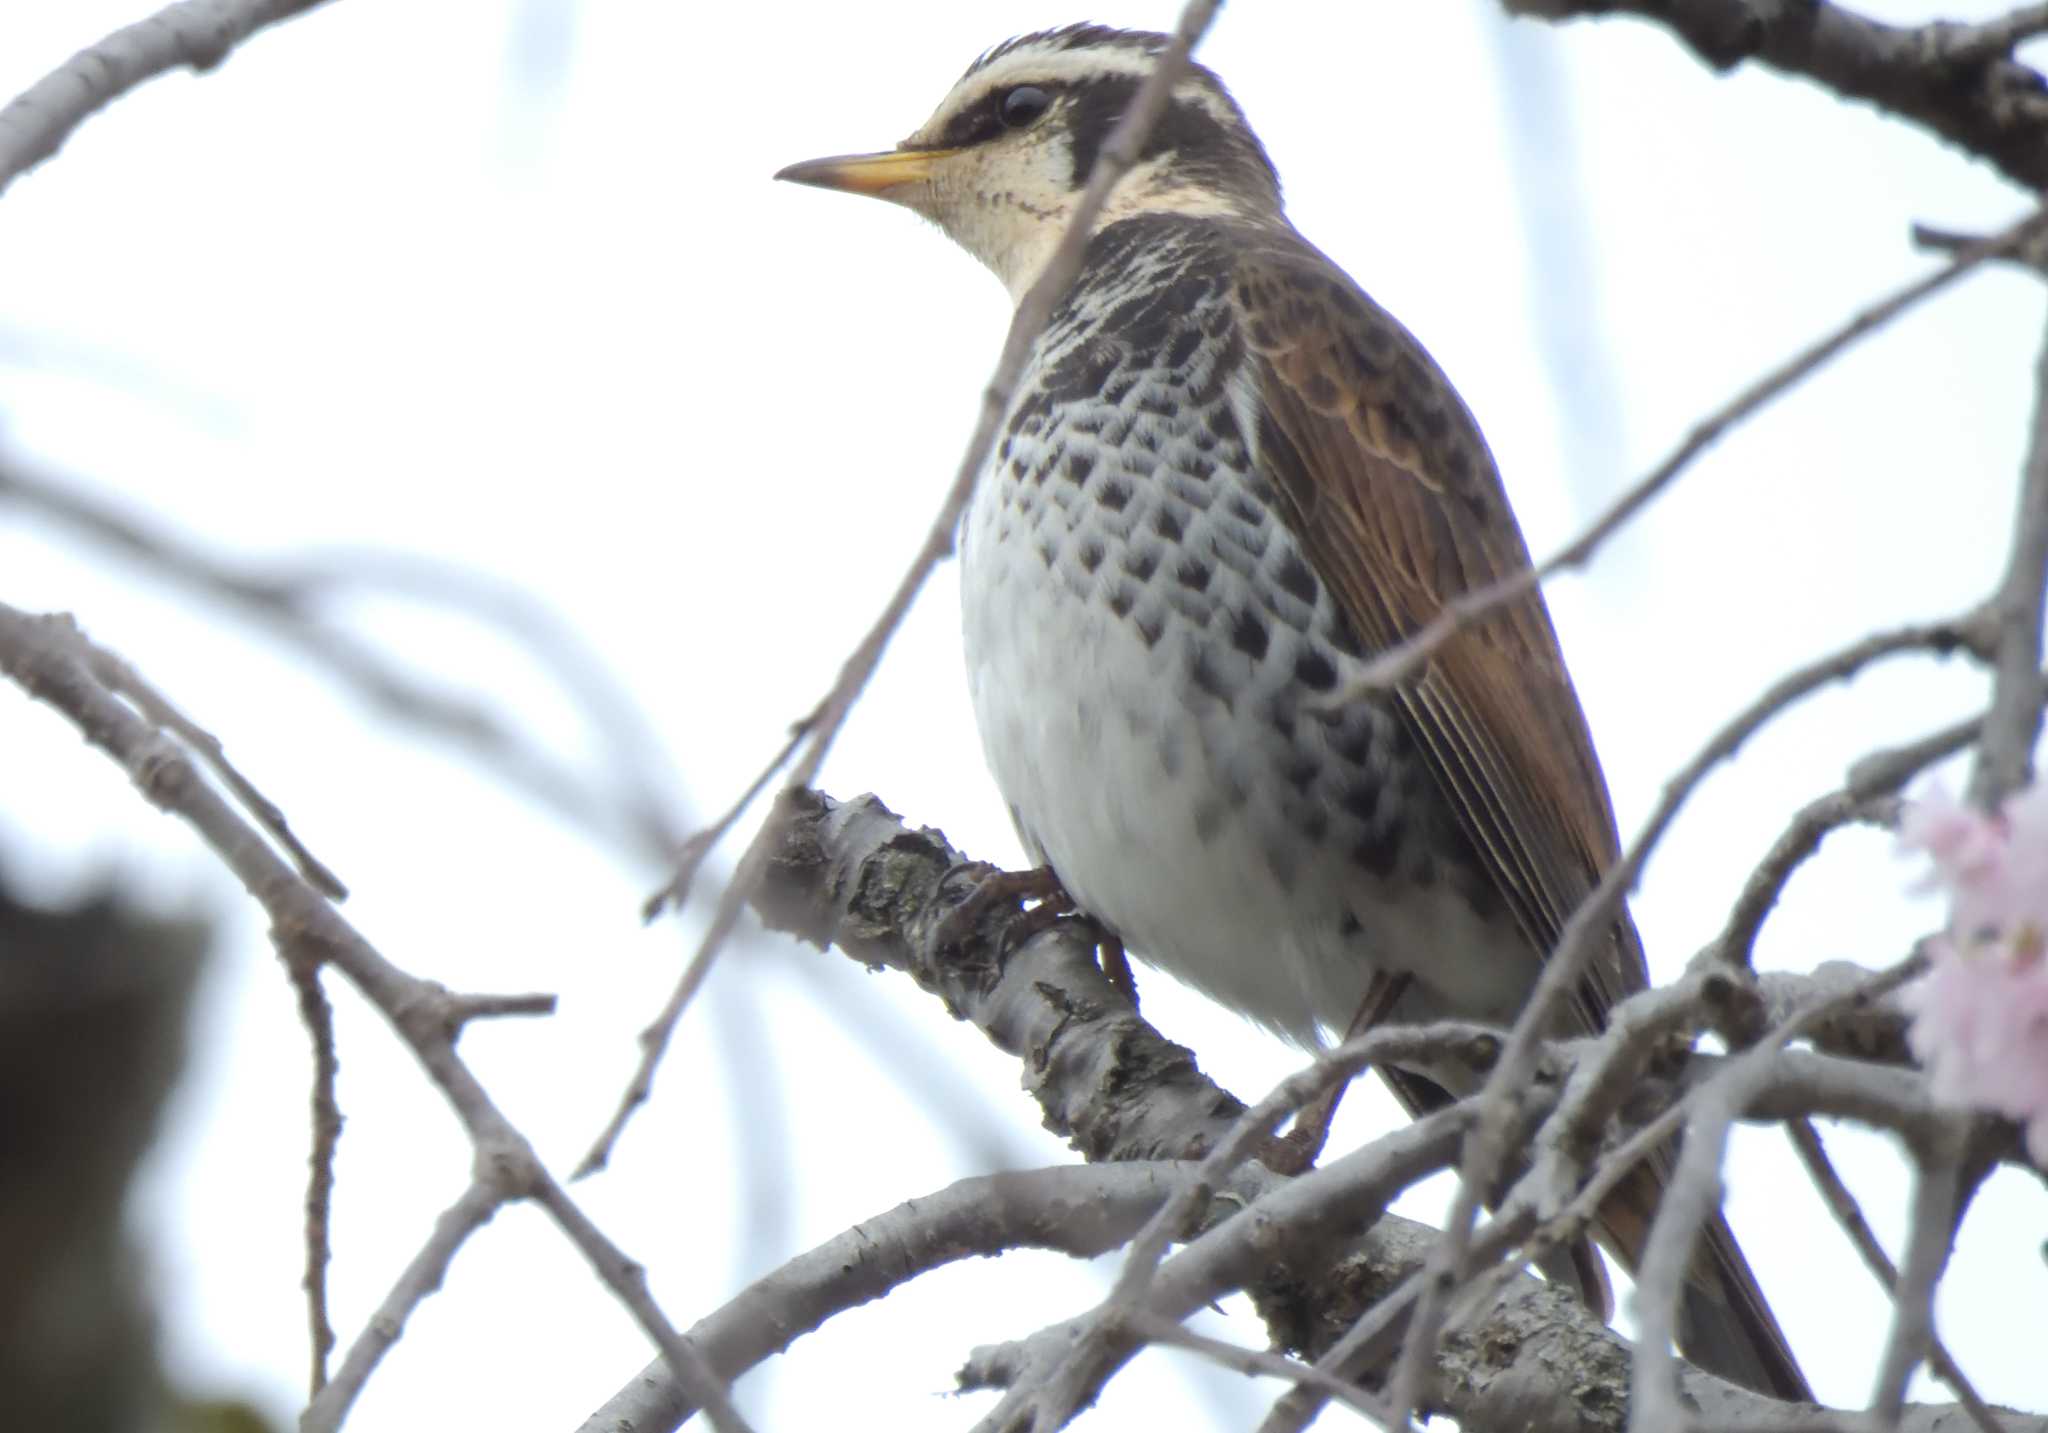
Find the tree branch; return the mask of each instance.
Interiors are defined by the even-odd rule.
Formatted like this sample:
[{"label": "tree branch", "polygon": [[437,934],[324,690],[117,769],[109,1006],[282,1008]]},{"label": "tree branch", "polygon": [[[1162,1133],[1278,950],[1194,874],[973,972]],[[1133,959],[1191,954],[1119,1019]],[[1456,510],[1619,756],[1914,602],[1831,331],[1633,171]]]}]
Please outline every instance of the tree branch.
[{"label": "tree branch", "polygon": [[79,123],[149,79],[182,67],[202,73],[220,64],[233,49],[257,31],[314,9],[326,0],[181,0],[138,22],[119,28],[72,57],[0,109],[0,194],[23,172],[55,154]]},{"label": "tree branch", "polygon": [[1917,125],[1987,162],[2029,190],[2048,188],[2048,91],[2039,72],[2013,57],[2014,46],[2048,28],[2048,7],[2033,3],[1980,26],[1937,23],[1911,28],[1882,24],[1827,0],[1767,4],[1754,0],[1502,0],[1508,12],[1554,20],[1614,14],[1639,15],[1668,29],[1707,64],[1724,71],[1752,59],[1784,73],[1808,78],[1844,98],[1865,101],[1886,113]]}]

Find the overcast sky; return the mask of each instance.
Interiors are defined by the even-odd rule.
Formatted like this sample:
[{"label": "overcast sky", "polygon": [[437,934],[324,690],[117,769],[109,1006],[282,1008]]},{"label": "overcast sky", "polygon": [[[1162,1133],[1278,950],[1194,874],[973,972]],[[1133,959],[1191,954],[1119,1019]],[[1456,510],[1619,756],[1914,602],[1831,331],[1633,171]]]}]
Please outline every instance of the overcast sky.
[{"label": "overcast sky", "polygon": [[[894,144],[987,44],[1083,16],[1013,3],[735,7],[339,0],[248,45],[212,76],[166,78],[114,106],[0,200],[0,443],[221,553],[255,562],[374,547],[485,572],[552,608],[594,645],[649,715],[672,769],[645,778],[694,814],[722,808],[816,698],[914,550],[965,443],[1008,313],[996,281],[905,211],[769,182],[789,161]],[[1643,24],[1510,25],[1482,0],[1315,6],[1240,0],[1203,45],[1275,156],[1297,225],[1421,335],[1480,416],[1534,549],[1543,553],[1743,383],[1932,262],[1909,246],[1911,222],[1984,230],[2018,216],[2017,192],[1920,134],[1764,73],[1716,78]],[[2001,562],[2044,312],[2039,282],[1984,272],[1862,347],[1723,444],[1552,603],[1626,831],[1723,717],[1789,667],[1872,628],[1953,613],[1987,590]],[[638,901],[657,881],[440,749],[389,731],[333,682],[242,624],[13,510],[0,509],[0,601],[73,613],[214,731],[354,892],[345,912],[400,965],[459,989],[559,991],[558,1017],[472,1029],[462,1050],[549,1162],[566,1172],[606,1118],[695,928],[638,923]],[[1063,1160],[1006,1060],[908,986],[832,956],[754,941],[727,959],[608,1173],[576,1189],[685,1323],[782,1258],[959,1175]],[[299,1276],[307,1058],[291,998],[254,916],[208,855],[48,712],[0,694],[0,864],[51,900],[110,875],[223,922],[188,1081],[136,1212],[160,1265],[167,1350],[182,1376],[292,1413],[305,1359]],[[650,1356],[633,1325],[538,1215],[515,1208],[475,1239],[368,1390],[353,1426],[571,1428]],[[1972,670],[1912,661],[1809,702],[1714,779],[1665,845],[1634,905],[1656,972],[1668,976],[1716,929],[1740,880],[1797,805],[1836,784],[1852,759],[1978,708],[1985,686]],[[1102,1272],[1017,1256],[933,1276],[807,1341],[742,1399],[768,1428],[860,1423],[957,1429],[985,1404],[945,1396],[968,1346],[1022,1334],[1092,1303]],[[466,1178],[468,1151],[437,1097],[374,1016],[339,991],[345,1138],[336,1210],[335,1319],[346,1343]],[[824,774],[831,792],[870,791],[982,858],[1019,859],[972,733],[948,570],[912,617]],[[1731,1217],[1822,1397],[1864,1400],[1886,1309],[1773,1132],[1746,1131],[1732,1174]],[[2007,1173],[1980,1197],[1940,1305],[1943,1333],[1988,1398],[2040,1408],[2045,1196]],[[1845,834],[1795,884],[1758,950],[1766,968],[1893,960],[1936,918],[1880,836]],[[543,738],[588,758],[589,735],[531,662],[477,623],[388,596],[350,606],[359,627],[455,689],[490,694]],[[1257,1096],[1295,1060],[1266,1036],[1141,972],[1149,1015],[1241,1096]],[[10,94],[148,4],[78,0],[0,11],[0,92]],[[1169,1355],[1148,1355],[1079,1426],[1108,1429],[1200,1399],[1241,1427],[1264,1391],[1213,1377],[1189,1394]],[[1884,1140],[1830,1132],[1845,1171],[1896,1248],[1903,1168]],[[1379,1094],[1349,1101],[1337,1138],[1361,1141],[1397,1116]],[[1129,3],[1088,17],[1158,29],[1176,6]],[[1402,1207],[1432,1217],[1439,1187]]]}]

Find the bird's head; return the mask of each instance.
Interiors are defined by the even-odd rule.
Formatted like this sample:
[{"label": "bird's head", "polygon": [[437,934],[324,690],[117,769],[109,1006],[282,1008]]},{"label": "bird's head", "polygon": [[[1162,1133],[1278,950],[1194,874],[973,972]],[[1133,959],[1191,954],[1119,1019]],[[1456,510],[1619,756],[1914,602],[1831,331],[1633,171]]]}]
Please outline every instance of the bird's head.
[{"label": "bird's head", "polygon": [[[927,216],[995,273],[1020,298],[1056,248],[1105,143],[1169,40],[1165,35],[1085,25],[1011,39],[984,54],[953,87],[927,122],[892,151],[806,161],[781,170],[776,178],[887,199]],[[1138,161],[1109,196],[1099,225],[1147,212],[1177,212],[1278,220],[1282,206],[1277,173],[1235,102],[1212,72],[1193,65],[1178,82]]]}]

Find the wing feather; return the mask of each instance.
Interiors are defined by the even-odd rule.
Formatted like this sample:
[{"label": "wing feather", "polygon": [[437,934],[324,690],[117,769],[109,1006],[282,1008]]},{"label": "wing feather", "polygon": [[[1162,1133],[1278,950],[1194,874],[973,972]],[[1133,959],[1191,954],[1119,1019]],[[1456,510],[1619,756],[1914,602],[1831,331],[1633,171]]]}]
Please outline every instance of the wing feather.
[{"label": "wing feather", "polygon": [[[1294,235],[1268,232],[1242,244],[1231,294],[1245,333],[1261,409],[1260,455],[1312,563],[1368,649],[1383,650],[1417,630],[1455,596],[1527,566],[1529,559],[1490,455],[1469,412],[1420,344],[1313,248]],[[1611,807],[1585,721],[1539,593],[1448,642],[1421,678],[1397,694],[1397,706],[1468,838],[1536,951],[1548,955],[1570,915],[1619,854]],[[1625,916],[1577,994],[1577,1024],[1597,1030],[1614,1001],[1647,982],[1639,941]]]}]

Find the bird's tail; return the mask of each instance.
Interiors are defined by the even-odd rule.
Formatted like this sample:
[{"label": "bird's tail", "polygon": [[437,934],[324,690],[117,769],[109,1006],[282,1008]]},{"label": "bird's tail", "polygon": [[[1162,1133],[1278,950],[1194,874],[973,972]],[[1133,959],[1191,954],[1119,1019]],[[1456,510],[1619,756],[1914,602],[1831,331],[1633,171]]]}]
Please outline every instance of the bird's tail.
[{"label": "bird's tail", "polygon": [[[1727,1223],[1718,1213],[1702,1232],[1687,1272],[1679,1310],[1678,1339],[1681,1352],[1693,1363],[1711,1373],[1755,1391],[1789,1401],[1812,1402],[1812,1392]],[[1608,1196],[1598,1213],[1602,1241],[1633,1275],[1639,1267],[1653,1218],[1674,1164],[1668,1149],[1640,1167]]]}]

